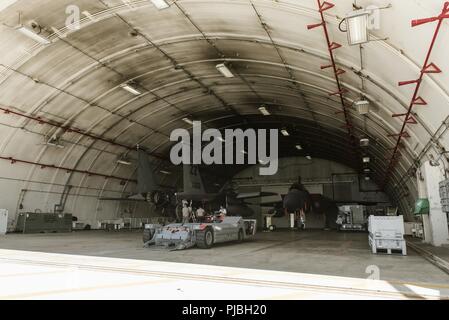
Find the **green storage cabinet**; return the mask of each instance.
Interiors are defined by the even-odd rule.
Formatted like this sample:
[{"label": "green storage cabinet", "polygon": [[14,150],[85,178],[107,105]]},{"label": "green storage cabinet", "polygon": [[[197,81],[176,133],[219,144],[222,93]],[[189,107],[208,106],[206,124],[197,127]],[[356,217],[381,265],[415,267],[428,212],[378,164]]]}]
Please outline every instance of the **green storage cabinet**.
[{"label": "green storage cabinet", "polygon": [[417,215],[429,214],[429,207],[430,209],[429,200],[426,198],[422,198],[424,199],[418,199],[415,204],[415,207],[414,214]]},{"label": "green storage cabinet", "polygon": [[70,214],[39,213],[20,213],[18,217],[16,226],[15,231],[25,233],[42,233],[71,232],[72,226],[72,215]]}]

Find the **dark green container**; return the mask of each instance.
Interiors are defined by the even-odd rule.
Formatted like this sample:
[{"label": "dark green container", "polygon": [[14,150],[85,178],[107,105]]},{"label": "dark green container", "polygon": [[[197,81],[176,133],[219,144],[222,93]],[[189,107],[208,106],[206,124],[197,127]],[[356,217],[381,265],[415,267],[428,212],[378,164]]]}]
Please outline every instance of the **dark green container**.
[{"label": "dark green container", "polygon": [[429,207],[430,209],[429,200],[426,198],[421,198],[423,199],[418,199],[415,204],[415,208],[414,213],[416,215],[420,215],[429,214]]},{"label": "dark green container", "polygon": [[72,215],[70,214],[39,213],[20,213],[18,217],[15,232],[30,233],[58,233],[71,232],[72,226]]}]

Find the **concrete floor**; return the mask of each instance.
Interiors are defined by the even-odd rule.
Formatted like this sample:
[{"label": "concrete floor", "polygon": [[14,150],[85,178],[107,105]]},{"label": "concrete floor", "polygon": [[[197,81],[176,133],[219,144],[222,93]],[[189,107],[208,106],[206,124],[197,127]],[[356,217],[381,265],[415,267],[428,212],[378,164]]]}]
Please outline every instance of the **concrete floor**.
[{"label": "concrete floor", "polygon": [[163,250],[142,248],[141,231],[108,232],[102,231],[83,231],[66,234],[39,234],[33,235],[9,234],[0,238],[0,249],[7,249],[116,258],[174,262],[280,271],[359,278],[366,279],[370,274],[366,273],[368,267],[375,266],[380,272],[380,279],[388,281],[402,281],[445,285],[449,285],[449,276],[411,250],[408,256],[392,255],[372,255],[368,246],[367,233],[341,233],[330,231],[307,231],[301,232],[279,231],[272,233],[258,233],[255,239],[239,244],[221,244],[209,250],[194,249],[172,252]]}]

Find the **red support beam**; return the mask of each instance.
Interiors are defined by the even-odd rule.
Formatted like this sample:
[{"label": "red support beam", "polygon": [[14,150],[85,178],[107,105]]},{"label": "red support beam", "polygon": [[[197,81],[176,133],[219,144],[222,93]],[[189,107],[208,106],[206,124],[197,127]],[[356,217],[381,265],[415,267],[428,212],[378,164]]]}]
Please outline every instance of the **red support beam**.
[{"label": "red support beam", "polygon": [[[68,133],[75,133],[89,138],[107,143],[124,148],[131,151],[136,150],[136,146],[130,146],[119,143],[113,140],[101,137],[84,131],[80,129],[64,125],[64,124],[51,120],[45,119],[39,116],[36,117],[8,109],[9,108],[0,107],[0,111],[2,111],[8,115],[13,115],[28,119],[28,120],[35,121],[42,125],[49,125],[63,130]],[[167,159],[162,155],[154,153],[150,153],[150,155],[163,160]]]},{"label": "red support beam", "polygon": [[437,67],[434,63],[430,62],[431,55],[433,51],[444,20],[449,18],[449,2],[445,2],[441,14],[435,17],[413,20],[411,24],[414,27],[421,25],[438,21],[437,25],[432,37],[419,78],[417,80],[400,82],[399,85],[403,85],[416,84],[414,92],[402,125],[401,132],[397,135],[397,139],[390,162],[388,166],[383,185],[383,187],[385,186],[391,176],[393,170],[397,163],[397,157],[402,139],[408,137],[408,132],[405,136],[407,124],[415,124],[416,120],[411,116],[414,106],[427,105],[427,103],[423,98],[419,96],[419,93],[424,75],[431,73],[442,73],[441,69]]},{"label": "red support beam", "polygon": [[324,11],[331,9],[336,5],[327,1],[317,0],[317,5],[321,20],[321,23],[313,25],[309,25],[308,28],[309,30],[317,27],[322,27],[324,32],[326,43],[328,50],[331,62],[329,65],[320,66],[322,70],[323,69],[332,68],[334,73],[335,80],[337,85],[337,90],[329,95],[332,96],[338,96],[341,103],[342,109],[341,113],[343,114],[345,121],[345,127],[352,143],[354,148],[358,146],[353,131],[354,128],[351,121],[350,114],[345,102],[344,94],[349,91],[341,85],[340,77],[345,71],[337,67],[336,61],[335,60],[334,51],[341,47],[341,44],[331,41],[329,33],[324,15]]},{"label": "red support beam", "polygon": [[90,171],[64,167],[60,166],[56,166],[51,164],[46,164],[30,161],[18,159],[10,157],[6,157],[0,156],[0,160],[4,160],[9,161],[12,165],[17,163],[21,163],[23,164],[39,166],[42,169],[51,168],[49,169],[62,170],[68,172],[73,172],[82,174],[86,174],[89,176],[97,176],[102,177],[106,179],[113,179],[117,180],[124,181],[136,182],[136,180],[133,180],[112,175],[108,175],[99,173],[92,172]]}]

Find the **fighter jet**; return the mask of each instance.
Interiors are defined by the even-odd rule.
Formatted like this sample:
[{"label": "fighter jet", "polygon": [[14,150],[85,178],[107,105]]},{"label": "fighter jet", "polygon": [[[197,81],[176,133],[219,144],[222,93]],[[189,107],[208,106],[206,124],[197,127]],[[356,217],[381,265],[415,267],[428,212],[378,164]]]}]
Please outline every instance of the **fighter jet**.
[{"label": "fighter jet", "polygon": [[225,206],[228,215],[245,217],[254,216],[254,212],[244,200],[258,198],[266,196],[276,195],[278,193],[264,192],[238,193],[229,188],[229,184],[225,184],[218,192],[208,192],[205,187],[202,177],[199,171],[199,167],[194,165],[183,165],[183,191],[175,194],[179,203],[183,200],[192,201],[202,203],[207,203],[211,207],[216,207],[217,209],[221,206]]},{"label": "fighter jet", "polygon": [[145,151],[139,148],[138,153],[137,185],[136,193],[124,198],[101,197],[100,200],[107,201],[145,201],[153,204],[158,207],[162,207],[169,204],[174,195],[173,191],[159,185],[156,177],[154,174],[151,164]]},{"label": "fighter jet", "polygon": [[326,228],[336,228],[336,222],[338,214],[338,207],[334,201],[320,194],[310,194],[303,185],[301,181],[301,177],[298,177],[298,182],[293,183],[287,194],[281,195],[282,200],[274,202],[269,202],[263,203],[260,205],[273,208],[268,213],[275,217],[283,217],[290,213],[298,213],[302,211],[305,213],[324,214],[326,218]]}]

